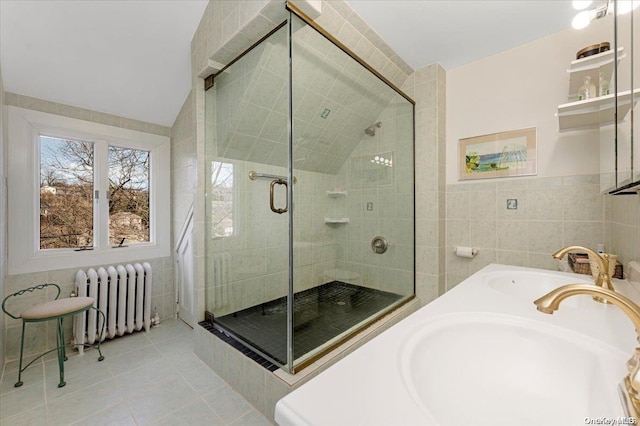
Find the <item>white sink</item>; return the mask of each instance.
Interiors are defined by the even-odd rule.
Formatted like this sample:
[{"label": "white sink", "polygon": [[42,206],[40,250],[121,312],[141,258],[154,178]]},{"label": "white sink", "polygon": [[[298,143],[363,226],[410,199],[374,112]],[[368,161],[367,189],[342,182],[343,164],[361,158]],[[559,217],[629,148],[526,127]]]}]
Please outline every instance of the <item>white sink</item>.
[{"label": "white sink", "polygon": [[493,313],[447,314],[418,325],[399,348],[399,363],[402,376],[409,393],[425,415],[426,424],[451,425],[517,425],[582,424],[584,417],[615,417],[624,415],[615,387],[626,373],[624,366],[628,354],[586,336],[530,319]]},{"label": "white sink", "polygon": [[[532,303],[533,301],[560,286],[572,283],[589,284],[595,283],[589,276],[579,277],[574,277],[569,275],[541,272],[519,271],[515,271],[497,271],[486,274],[483,278],[483,282],[488,285],[492,289],[512,297]],[[597,306],[597,302],[594,302],[590,296],[577,296],[563,301],[563,309],[570,307],[582,309]]]},{"label": "white sink", "polygon": [[[589,296],[575,296],[564,300],[558,312],[550,316],[537,311],[532,301],[554,288],[572,282],[591,282],[591,277],[551,271],[492,264],[467,279],[445,294],[377,336],[280,400],[276,406],[275,419],[280,426],[323,425],[412,426],[583,425],[586,419],[616,418],[624,415],[618,395],[618,384],[627,373],[626,362],[635,349],[636,334],[629,318],[616,306],[597,303]],[[575,309],[581,304],[587,309]]]}]

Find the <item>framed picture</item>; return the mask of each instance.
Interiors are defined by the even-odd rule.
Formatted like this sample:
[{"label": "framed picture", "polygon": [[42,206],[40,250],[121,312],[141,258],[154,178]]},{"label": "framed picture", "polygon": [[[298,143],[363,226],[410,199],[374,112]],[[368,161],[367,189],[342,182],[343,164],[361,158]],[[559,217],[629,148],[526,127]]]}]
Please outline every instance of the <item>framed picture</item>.
[{"label": "framed picture", "polygon": [[532,175],[537,174],[536,127],[461,139],[459,141],[459,180],[467,180]]}]

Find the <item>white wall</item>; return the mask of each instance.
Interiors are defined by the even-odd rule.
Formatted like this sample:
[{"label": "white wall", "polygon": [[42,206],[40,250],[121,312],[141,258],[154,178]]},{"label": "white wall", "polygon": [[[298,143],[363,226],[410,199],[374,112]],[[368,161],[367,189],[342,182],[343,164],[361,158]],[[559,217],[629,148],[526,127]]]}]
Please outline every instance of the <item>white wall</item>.
[{"label": "white wall", "polygon": [[600,173],[599,152],[599,130],[558,133],[558,119],[554,116],[558,105],[568,102],[568,67],[576,52],[585,46],[607,40],[612,40],[613,19],[606,18],[594,22],[587,28],[580,31],[569,29],[531,42],[448,71],[447,76],[447,153],[446,168],[447,184],[458,183],[458,140],[464,138],[529,127],[537,126],[538,177],[546,177]]},{"label": "white wall", "polygon": [[[569,82],[567,70],[577,51],[584,46],[612,39],[613,19],[606,18],[592,23],[588,28],[581,31],[569,29],[454,69],[447,71],[447,122],[446,171],[447,193],[446,250],[447,290],[491,262],[551,269],[557,268],[557,263],[550,255],[563,246],[577,244],[595,248],[598,243],[611,244],[610,206],[601,195],[601,133],[598,129],[558,133],[557,106],[567,102]],[[524,128],[537,127],[538,176],[504,179],[489,179],[458,182],[458,140],[463,138]],[[457,245],[479,248],[479,254],[473,260],[455,257],[453,250]],[[506,199],[518,199],[518,210],[506,210]]]}]

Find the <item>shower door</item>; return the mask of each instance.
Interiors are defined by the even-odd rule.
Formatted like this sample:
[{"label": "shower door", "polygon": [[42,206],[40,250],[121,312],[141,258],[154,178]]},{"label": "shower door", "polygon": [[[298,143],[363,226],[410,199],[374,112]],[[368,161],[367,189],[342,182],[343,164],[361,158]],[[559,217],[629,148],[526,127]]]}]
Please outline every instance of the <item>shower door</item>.
[{"label": "shower door", "polygon": [[214,315],[214,324],[277,365],[287,364],[287,303],[289,272],[287,183],[288,165],[288,112],[289,96],[287,27],[283,26],[215,76],[213,87],[206,92],[206,126],[207,184],[206,287],[206,310]]},{"label": "shower door", "polygon": [[413,104],[344,50],[339,42],[330,39],[292,14],[291,18],[292,108],[293,121],[292,160],[293,174],[299,178],[293,189],[292,234],[293,260],[293,316],[290,346],[294,369],[298,370],[382,314],[414,296],[414,197]]},{"label": "shower door", "polygon": [[214,76],[214,84],[206,93],[206,269],[205,308],[213,317],[213,325],[272,362],[293,374],[366,325],[414,296],[414,225],[413,102],[336,43],[291,13],[288,21]]}]

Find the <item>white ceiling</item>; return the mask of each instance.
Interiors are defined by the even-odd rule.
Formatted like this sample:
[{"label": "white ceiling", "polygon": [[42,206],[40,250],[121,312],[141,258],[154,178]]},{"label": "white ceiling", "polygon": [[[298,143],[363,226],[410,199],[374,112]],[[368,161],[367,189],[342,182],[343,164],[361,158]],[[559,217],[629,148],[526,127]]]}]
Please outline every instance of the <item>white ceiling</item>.
[{"label": "white ceiling", "polygon": [[526,0],[471,1],[457,0],[399,0],[391,1],[369,0],[347,0],[350,6],[406,61],[417,70],[436,61],[447,70],[511,48],[570,27],[572,18],[576,13],[569,0],[534,1]]},{"label": "white ceiling", "polygon": [[[34,1],[0,0],[0,57],[4,87],[6,91],[168,126],[172,125],[191,87],[190,56],[190,42],[206,6],[207,0],[145,1],[128,0]],[[416,69],[437,62],[449,69],[558,31],[569,27],[573,12],[570,1],[542,1],[508,0],[495,1],[431,0],[417,1],[347,0],[353,9],[382,36],[397,53]]]},{"label": "white ceiling", "polygon": [[182,0],[176,1],[13,1],[1,0],[0,5],[0,57],[4,89],[11,92],[167,126],[172,125],[191,87],[190,44],[207,2]]}]

